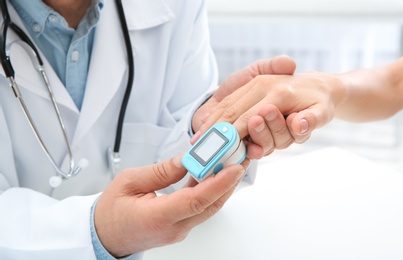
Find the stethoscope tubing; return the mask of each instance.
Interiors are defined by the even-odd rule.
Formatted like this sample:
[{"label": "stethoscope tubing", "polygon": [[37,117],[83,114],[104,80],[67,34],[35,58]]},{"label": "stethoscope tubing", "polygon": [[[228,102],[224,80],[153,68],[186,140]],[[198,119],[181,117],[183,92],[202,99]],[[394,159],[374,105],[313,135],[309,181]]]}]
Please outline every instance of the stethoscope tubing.
[{"label": "stethoscope tubing", "polygon": [[[76,168],[74,161],[64,122],[61,115],[52,89],[50,83],[42,66],[43,62],[39,53],[36,47],[27,35],[16,25],[12,22],[8,10],[6,0],[0,0],[0,5],[3,17],[2,32],[0,44],[0,55],[2,66],[7,78],[10,80],[10,84],[31,127],[31,128],[44,152],[59,176],[64,179],[70,178],[78,174],[89,162],[80,163]],[[13,43],[17,43],[23,47],[29,54],[33,63],[35,68],[39,71],[46,86],[61,128],[66,145],[68,155],[70,159],[70,170],[67,172],[62,171],[60,167],[55,162],[39,133],[35,124],[24,101],[15,79],[15,73],[8,54],[8,50]],[[125,114],[128,105],[134,79],[134,70],[135,70],[132,46],[123,8],[122,0],[116,0],[117,9],[126,48],[128,61],[128,68],[129,70],[127,84],[119,114],[113,151],[108,147],[110,167],[114,175],[119,168],[120,158],[119,152],[122,138],[123,125]],[[7,34],[10,27],[20,39],[7,45]],[[51,179],[50,182],[52,187],[57,185],[52,185]],[[57,180],[59,186],[61,181]]]},{"label": "stethoscope tubing", "polygon": [[122,135],[124,118],[127,107],[129,100],[133,84],[135,73],[135,69],[134,58],[131,41],[127,24],[124,11],[121,0],[116,0],[117,9],[122,31],[124,38],[127,55],[128,63],[128,69],[129,71],[128,76],[128,80],[120,111],[118,121],[116,135],[113,152],[115,153],[119,153]]}]

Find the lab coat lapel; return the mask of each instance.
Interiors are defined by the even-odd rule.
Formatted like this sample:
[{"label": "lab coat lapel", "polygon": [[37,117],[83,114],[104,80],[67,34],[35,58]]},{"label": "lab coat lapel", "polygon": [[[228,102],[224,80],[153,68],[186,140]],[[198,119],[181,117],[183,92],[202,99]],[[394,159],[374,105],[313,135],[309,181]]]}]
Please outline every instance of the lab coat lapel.
[{"label": "lab coat lapel", "polygon": [[[20,61],[26,63],[24,69],[17,69],[23,66],[14,66],[16,69],[16,81],[20,88],[34,93],[37,95],[49,100],[50,102],[50,96],[45,84],[38,71],[35,70],[33,66],[29,61],[27,63],[27,58],[22,55],[22,50],[18,50],[20,54],[16,54],[12,57],[21,56],[12,60],[16,61]],[[43,66],[49,81],[56,101],[59,106],[63,106],[73,111],[78,116],[79,112],[74,102],[65,87],[56,74],[52,68],[45,59]]]},{"label": "lab coat lapel", "polygon": [[[28,54],[22,47],[14,43],[10,50],[10,59],[15,70],[15,79],[20,88],[30,91],[46,99],[50,99],[46,86],[38,71],[34,67]],[[70,109],[78,114],[79,112],[67,90],[41,52],[39,51],[44,63],[43,67],[46,73],[52,88],[58,104]],[[13,17],[13,21],[29,36],[29,35],[14,8],[10,4],[9,7],[10,16]],[[9,30],[8,37],[8,42],[19,41],[19,39],[12,30]],[[0,74],[4,76],[4,72],[1,68]]]},{"label": "lab coat lapel", "polygon": [[[128,72],[128,68],[126,48],[121,27],[117,13],[115,2],[109,1],[106,2],[98,25],[96,31],[90,67],[87,82],[86,91],[79,121],[73,141],[73,145],[80,141],[101,115],[112,99],[118,91],[125,92]],[[133,0],[131,1],[124,1],[124,5],[126,20],[130,31],[135,30],[140,30],[154,27],[170,20],[175,16],[162,0]],[[137,51],[136,39],[132,38],[132,49],[135,56]],[[116,123],[118,115],[119,111],[116,111]]]},{"label": "lab coat lapel", "polygon": [[127,69],[126,55],[124,43],[117,14],[116,7],[112,1],[106,2],[101,14],[99,22],[96,29],[94,44],[91,56],[91,60],[87,79],[87,83],[80,117],[73,141],[73,145],[80,140],[88,132],[91,127],[101,115],[110,101],[115,95],[122,83],[124,73]]},{"label": "lab coat lapel", "polygon": [[146,0],[148,1],[140,0],[131,0],[127,1],[124,1],[124,6],[126,10],[132,10],[130,15],[126,14],[126,18],[129,30],[140,30],[154,27],[167,22],[174,18],[174,14],[163,0]]}]

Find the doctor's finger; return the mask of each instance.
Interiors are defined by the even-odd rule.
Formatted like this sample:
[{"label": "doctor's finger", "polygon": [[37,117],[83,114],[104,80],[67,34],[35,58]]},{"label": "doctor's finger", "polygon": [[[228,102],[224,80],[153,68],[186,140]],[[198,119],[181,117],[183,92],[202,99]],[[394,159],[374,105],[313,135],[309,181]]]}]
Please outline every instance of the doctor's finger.
[{"label": "doctor's finger", "polygon": [[194,227],[202,223],[217,213],[225,204],[232,195],[234,192],[237,186],[242,180],[242,178],[238,180],[238,181],[230,190],[226,192],[218,199],[213,204],[206,208],[202,214],[195,215],[191,217],[184,219],[176,224],[177,227],[181,229],[187,229],[189,230]]},{"label": "doctor's finger", "polygon": [[[241,182],[244,175],[242,175],[242,176],[230,190],[226,192],[210,206],[206,208],[203,214],[196,215],[183,220],[178,223],[177,226],[181,226],[186,229],[186,228],[189,229],[200,224],[212,216],[219,211],[228,200],[234,192],[239,183]],[[246,168],[244,169],[248,169],[251,160],[247,159],[241,164]]]},{"label": "doctor's finger", "polygon": [[183,178],[187,174],[187,170],[182,166],[181,162],[182,154],[165,161],[143,167],[136,168],[124,170],[124,174],[125,173],[129,176],[129,180],[126,184],[126,189],[133,193],[142,193],[153,192],[164,188],[172,184],[177,182]]},{"label": "doctor's finger", "polygon": [[219,200],[224,194],[232,190],[239,182],[245,172],[245,167],[249,164],[249,160],[247,158],[243,164],[244,165],[230,165],[224,168],[218,173],[204,180],[194,187],[181,189],[165,197],[163,201],[162,200],[158,206],[161,213],[164,217],[172,222],[177,222],[198,215],[211,216],[207,209],[211,206],[216,207],[217,212],[222,205]]}]

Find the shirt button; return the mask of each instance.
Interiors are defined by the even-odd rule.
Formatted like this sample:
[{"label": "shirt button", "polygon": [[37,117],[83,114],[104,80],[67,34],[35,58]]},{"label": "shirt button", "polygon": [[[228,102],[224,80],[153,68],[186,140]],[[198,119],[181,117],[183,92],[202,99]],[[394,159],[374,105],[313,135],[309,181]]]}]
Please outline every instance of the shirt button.
[{"label": "shirt button", "polygon": [[49,18],[48,18],[51,23],[55,23],[59,20],[58,19],[55,15],[49,15]]},{"label": "shirt button", "polygon": [[72,52],[71,55],[71,60],[74,61],[78,61],[79,59],[80,54],[78,54],[80,53],[76,50]]},{"label": "shirt button", "polygon": [[38,23],[34,23],[32,27],[32,29],[34,32],[39,33],[41,31],[41,27]]}]

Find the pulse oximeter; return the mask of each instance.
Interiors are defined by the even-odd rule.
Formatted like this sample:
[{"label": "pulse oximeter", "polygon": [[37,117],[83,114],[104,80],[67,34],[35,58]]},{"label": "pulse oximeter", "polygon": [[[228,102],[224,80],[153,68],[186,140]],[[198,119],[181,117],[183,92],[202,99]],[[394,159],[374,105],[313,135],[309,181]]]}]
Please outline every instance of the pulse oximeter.
[{"label": "pulse oximeter", "polygon": [[200,182],[212,174],[216,174],[223,168],[228,165],[242,163],[246,156],[246,149],[245,145],[239,136],[235,128],[232,124],[225,122],[221,122],[212,126],[184,155],[181,160],[182,164],[196,180]]}]

